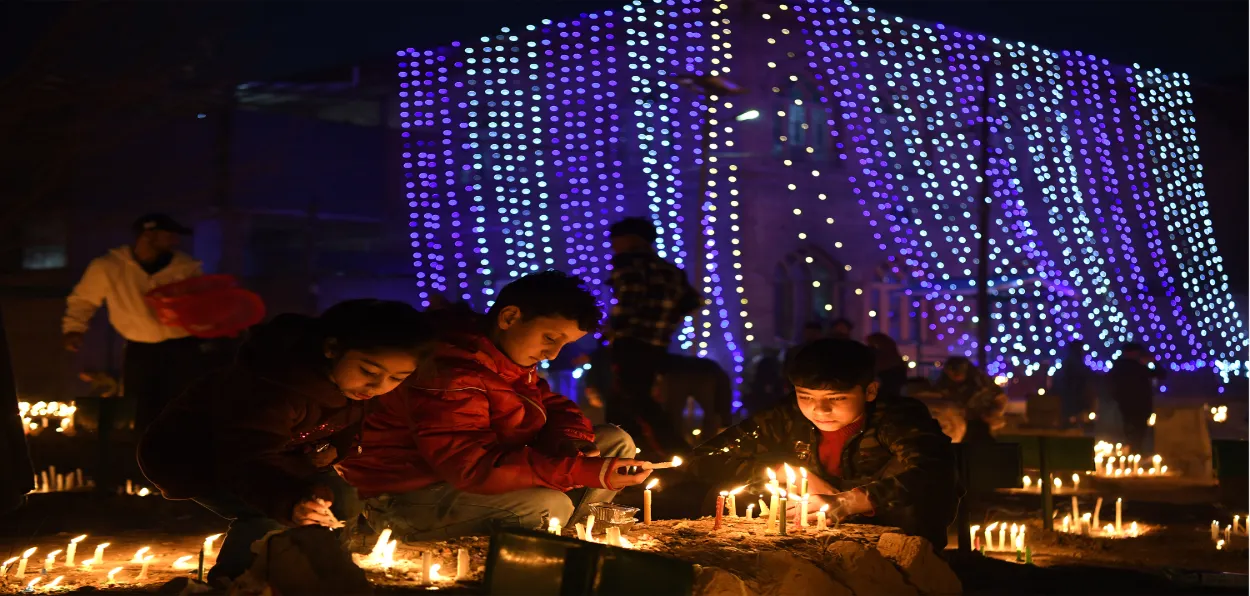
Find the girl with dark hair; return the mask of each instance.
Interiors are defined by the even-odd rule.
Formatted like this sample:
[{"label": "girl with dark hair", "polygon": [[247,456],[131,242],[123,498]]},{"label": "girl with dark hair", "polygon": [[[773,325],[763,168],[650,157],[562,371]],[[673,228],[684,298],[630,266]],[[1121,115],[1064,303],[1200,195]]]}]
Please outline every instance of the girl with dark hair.
[{"label": "girl with dark hair", "polygon": [[874,351],[874,368],[877,380],[880,385],[878,389],[878,396],[884,398],[891,398],[901,395],[903,387],[907,380],[907,371],[906,366],[896,343],[892,338],[883,333],[872,333],[866,337],[866,344]]},{"label": "girl with dark hair", "polygon": [[137,457],[144,473],[169,499],[191,499],[232,522],[208,580],[218,586],[235,579],[251,566],[251,544],[269,532],[295,526],[316,525],[337,528],[354,521],[360,511],[355,491],[340,478],[335,467],[341,460],[359,453],[359,435],[369,399],[391,392],[419,369],[435,335],[427,317],[405,303],[375,300],[353,300],[333,306],[317,318],[287,313],[254,328],[233,365],[192,385],[163,411],[141,439]]}]

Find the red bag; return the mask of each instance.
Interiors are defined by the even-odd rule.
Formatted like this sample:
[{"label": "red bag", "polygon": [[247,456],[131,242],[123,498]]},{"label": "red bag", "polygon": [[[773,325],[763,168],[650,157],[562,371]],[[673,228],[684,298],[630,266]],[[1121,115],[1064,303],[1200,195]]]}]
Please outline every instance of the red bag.
[{"label": "red bag", "polygon": [[205,275],[162,286],[151,291],[144,298],[161,324],[184,329],[196,337],[206,338],[233,337],[264,319],[265,312],[263,300],[254,293],[238,287],[237,279],[229,275]]}]

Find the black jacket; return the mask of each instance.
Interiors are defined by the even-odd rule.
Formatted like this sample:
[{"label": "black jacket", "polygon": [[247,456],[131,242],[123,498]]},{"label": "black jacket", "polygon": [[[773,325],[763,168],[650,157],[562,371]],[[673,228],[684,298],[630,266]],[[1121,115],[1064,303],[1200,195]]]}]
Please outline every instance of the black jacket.
[{"label": "black jacket", "polygon": [[875,510],[874,515],[860,521],[898,527],[908,533],[925,537],[939,550],[946,545],[946,529],[953,519],[958,497],[958,485],[951,442],[923,403],[911,398],[893,397],[870,402],[864,428],[847,442],[842,451],[842,478],[832,476],[819,461],[820,432],[806,419],[793,401],[753,416],[697,448],[689,469],[696,477],[715,486],[756,483],[763,484],[764,468],[787,464],[804,467],[839,490],[859,489],[866,493]]}]

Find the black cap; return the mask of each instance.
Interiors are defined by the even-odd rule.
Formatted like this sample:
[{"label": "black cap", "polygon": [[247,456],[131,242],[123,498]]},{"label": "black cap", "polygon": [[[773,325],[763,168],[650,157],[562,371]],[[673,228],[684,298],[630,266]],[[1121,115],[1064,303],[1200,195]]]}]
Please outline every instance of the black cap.
[{"label": "black cap", "polygon": [[182,235],[190,235],[193,233],[192,229],[182,225],[166,214],[157,213],[146,215],[137,219],[133,225],[133,231],[136,236],[148,231],[156,230],[165,231]]}]

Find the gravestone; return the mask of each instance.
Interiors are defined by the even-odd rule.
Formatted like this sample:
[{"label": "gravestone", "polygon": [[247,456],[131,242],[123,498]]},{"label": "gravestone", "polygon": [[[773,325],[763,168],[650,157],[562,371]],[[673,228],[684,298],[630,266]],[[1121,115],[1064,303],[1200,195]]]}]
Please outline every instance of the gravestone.
[{"label": "gravestone", "polygon": [[[1210,481],[1213,477],[1212,452],[1208,424],[1207,409],[1194,407],[1167,407],[1155,406],[1156,421],[1154,427],[1154,452],[1162,456],[1164,464],[1168,466],[1170,471],[1186,478]],[[1143,454],[1143,459],[1147,459],[1151,454]]]}]

